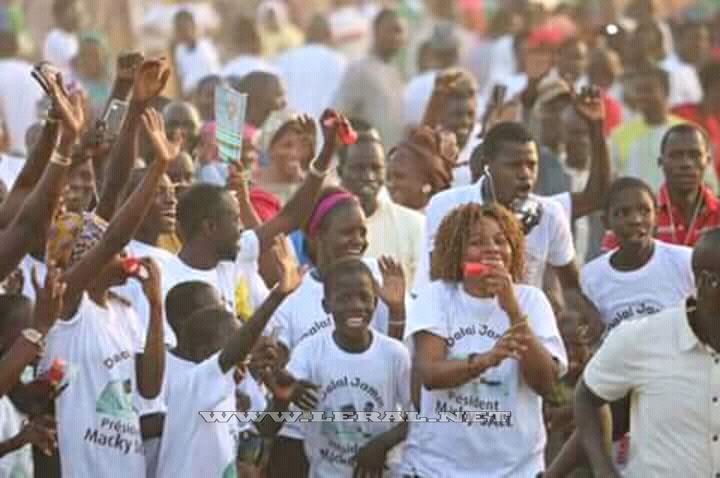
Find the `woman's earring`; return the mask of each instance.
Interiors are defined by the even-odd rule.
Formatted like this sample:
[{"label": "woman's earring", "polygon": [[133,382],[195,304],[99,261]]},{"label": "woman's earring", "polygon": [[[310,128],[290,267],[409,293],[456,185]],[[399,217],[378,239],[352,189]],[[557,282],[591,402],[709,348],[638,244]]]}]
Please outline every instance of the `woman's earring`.
[{"label": "woman's earring", "polygon": [[432,186],[429,184],[424,184],[421,189],[421,191],[422,193],[427,195],[431,193],[432,189]]}]

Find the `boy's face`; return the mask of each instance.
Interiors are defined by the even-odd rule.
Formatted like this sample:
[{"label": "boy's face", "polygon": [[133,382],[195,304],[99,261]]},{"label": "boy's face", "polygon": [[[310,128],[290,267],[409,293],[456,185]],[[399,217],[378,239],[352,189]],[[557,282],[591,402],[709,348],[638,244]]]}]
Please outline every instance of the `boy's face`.
[{"label": "boy's face", "polygon": [[334,283],[330,286],[328,294],[323,301],[326,312],[333,316],[337,332],[344,337],[355,339],[363,337],[368,328],[377,304],[374,283],[369,274],[357,271],[338,276]]},{"label": "boy's face", "polygon": [[175,31],[176,37],[178,41],[183,43],[187,43],[195,41],[196,37],[196,28],[194,22],[188,18],[182,17],[175,21]]}]

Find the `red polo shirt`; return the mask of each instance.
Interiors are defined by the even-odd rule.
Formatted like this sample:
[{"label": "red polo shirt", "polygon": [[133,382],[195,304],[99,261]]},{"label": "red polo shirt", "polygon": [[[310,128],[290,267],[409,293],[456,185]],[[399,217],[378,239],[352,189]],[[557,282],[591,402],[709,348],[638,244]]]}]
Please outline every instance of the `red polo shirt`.
[{"label": "red polo shirt", "polygon": [[[692,247],[704,231],[720,226],[720,202],[709,187],[703,185],[701,193],[702,201],[701,209],[692,225],[687,225],[679,209],[671,205],[667,188],[664,184],[658,194],[657,228],[656,238],[664,242]],[[607,231],[603,239],[602,246],[603,251],[608,251],[617,247],[617,241],[612,231]]]}]

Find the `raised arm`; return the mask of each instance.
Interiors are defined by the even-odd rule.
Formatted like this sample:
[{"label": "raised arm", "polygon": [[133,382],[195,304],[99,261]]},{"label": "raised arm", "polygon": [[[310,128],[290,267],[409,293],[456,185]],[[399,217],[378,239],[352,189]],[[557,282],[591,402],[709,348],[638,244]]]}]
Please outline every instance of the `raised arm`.
[{"label": "raised arm", "polygon": [[62,120],[62,140],[57,152],[51,159],[38,183],[20,207],[19,211],[8,227],[0,231],[0,280],[12,272],[23,257],[32,247],[45,238],[65,185],[69,168],[72,162],[70,158],[72,148],[84,126],[84,115],[81,96],[77,94],[69,95],[63,86],[61,76],[57,74],[53,77],[43,78],[46,87],[53,101],[53,108]]},{"label": "raised arm", "polygon": [[584,88],[580,95],[573,94],[573,101],[576,111],[587,123],[589,129],[591,142],[591,156],[590,173],[585,189],[581,192],[572,194],[572,219],[576,219],[601,209],[606,195],[609,189],[611,181],[611,165],[609,152],[603,131],[605,116],[603,101],[600,92],[597,88]]},{"label": "raised arm", "polygon": [[287,246],[286,239],[282,236],[277,236],[272,251],[275,263],[280,279],[267,298],[253,314],[246,324],[232,337],[219,356],[219,362],[223,373],[227,371],[232,367],[242,362],[250,352],[265,328],[272,315],[285,298],[293,292],[301,284],[301,276],[298,271],[297,265],[290,254]]},{"label": "raised arm", "polygon": [[67,319],[73,316],[78,306],[83,292],[107,263],[117,254],[121,252],[134,235],[153,202],[152,200],[158,185],[170,162],[177,155],[177,150],[168,142],[162,118],[156,110],[148,109],[142,116],[143,125],[151,140],[155,153],[156,159],[148,169],[142,181],[113,219],[101,240],[65,273],[64,279],[67,285],[65,304],[62,318]]},{"label": "raised arm", "polygon": [[16,215],[19,209],[43,174],[50,158],[57,145],[60,134],[60,124],[58,119],[48,119],[44,124],[39,140],[30,152],[17,179],[0,209],[0,228],[6,227]]},{"label": "raised arm", "polygon": [[138,275],[137,279],[141,282],[144,294],[149,304],[149,324],[146,332],[144,352],[136,356],[136,374],[139,394],[147,399],[154,399],[160,392],[162,387],[165,365],[164,326],[161,284],[161,273],[157,264],[151,258],[142,258],[141,261],[144,268],[147,272],[147,276]]},{"label": "raised arm", "polygon": [[[258,227],[255,231],[259,239],[261,252],[272,245],[274,237],[280,234],[287,234],[299,228],[308,220],[313,208],[318,194],[330,169],[331,161],[337,145],[338,128],[343,123],[349,128],[349,123],[345,117],[327,109],[323,114],[320,121],[323,133],[324,141],[323,147],[319,155],[310,164],[309,172],[300,188],[274,218]],[[308,117],[304,117],[301,122],[304,130],[313,129],[312,120]]]},{"label": "raised arm", "polygon": [[142,121],[142,115],[149,100],[161,92],[168,80],[170,73],[166,60],[162,59],[144,61],[135,71],[135,77],[132,97],[126,118],[117,140],[113,146],[104,176],[102,191],[96,214],[106,220],[110,221],[118,206],[117,201],[128,180],[139,150],[138,145],[138,135]]},{"label": "raised arm", "polygon": [[[45,280],[43,289],[39,287],[33,271],[32,282],[36,292],[36,300],[33,311],[33,328],[42,335],[45,336],[57,319],[62,308],[65,285],[60,279],[60,270],[50,265]],[[31,342],[21,334],[0,360],[0,398],[8,393],[18,382],[20,375],[27,365],[37,359],[42,351],[39,345]]]}]

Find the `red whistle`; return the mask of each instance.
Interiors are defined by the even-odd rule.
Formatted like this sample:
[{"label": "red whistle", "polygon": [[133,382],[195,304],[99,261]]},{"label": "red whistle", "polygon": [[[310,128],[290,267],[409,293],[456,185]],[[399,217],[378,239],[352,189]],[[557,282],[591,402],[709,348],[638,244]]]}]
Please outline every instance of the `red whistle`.
[{"label": "red whistle", "polygon": [[464,277],[481,277],[485,275],[489,272],[491,268],[487,265],[482,263],[474,262],[466,262],[463,266]]},{"label": "red whistle", "polygon": [[[339,123],[338,128],[338,134],[341,141],[344,145],[356,144],[358,137],[357,133],[350,124],[344,121]],[[333,126],[335,122],[339,122],[339,117],[336,112],[330,111],[329,113],[323,121],[323,125],[328,128]]]},{"label": "red whistle", "polygon": [[65,375],[66,364],[63,360],[55,358],[51,364],[51,366],[46,373],[45,377],[51,384],[51,385],[55,386],[62,382]]},{"label": "red whistle", "polygon": [[123,270],[128,276],[138,277],[142,279],[148,278],[141,263],[138,259],[133,257],[129,257],[124,260],[122,264]]}]

